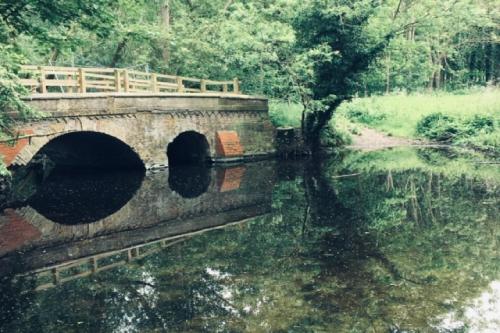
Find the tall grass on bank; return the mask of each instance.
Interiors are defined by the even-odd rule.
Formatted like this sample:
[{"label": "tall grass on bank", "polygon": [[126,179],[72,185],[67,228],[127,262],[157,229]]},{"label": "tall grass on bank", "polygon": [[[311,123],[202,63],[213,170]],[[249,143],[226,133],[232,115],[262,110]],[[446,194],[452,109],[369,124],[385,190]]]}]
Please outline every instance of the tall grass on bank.
[{"label": "tall grass on bank", "polygon": [[340,106],[339,115],[347,118],[351,121],[377,129],[390,135],[413,138],[426,138],[431,140],[452,143],[472,145],[481,148],[493,150],[498,150],[500,146],[500,88],[491,88],[473,91],[463,95],[448,93],[422,94],[408,95],[404,94],[381,96],[366,98],[359,98]]},{"label": "tall grass on bank", "polygon": [[301,118],[302,114],[303,106],[297,103],[290,103],[279,101],[269,101],[269,113],[271,120],[276,127],[301,127]]}]

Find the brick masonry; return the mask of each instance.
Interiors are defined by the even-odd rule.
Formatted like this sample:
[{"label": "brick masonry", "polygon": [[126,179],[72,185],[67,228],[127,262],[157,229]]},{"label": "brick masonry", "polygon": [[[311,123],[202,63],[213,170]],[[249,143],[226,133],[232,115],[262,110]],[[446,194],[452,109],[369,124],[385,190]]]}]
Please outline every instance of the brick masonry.
[{"label": "brick masonry", "polygon": [[243,156],[244,151],[242,146],[237,131],[216,131],[216,152],[218,157],[230,157]]},{"label": "brick masonry", "polygon": [[[0,153],[3,159],[3,161],[6,165],[10,165],[15,159],[19,152],[29,144],[29,138],[21,138],[21,139],[10,141],[11,142],[0,143]],[[28,135],[33,134],[33,131],[29,129],[25,130],[21,130],[18,134],[18,136]]]}]

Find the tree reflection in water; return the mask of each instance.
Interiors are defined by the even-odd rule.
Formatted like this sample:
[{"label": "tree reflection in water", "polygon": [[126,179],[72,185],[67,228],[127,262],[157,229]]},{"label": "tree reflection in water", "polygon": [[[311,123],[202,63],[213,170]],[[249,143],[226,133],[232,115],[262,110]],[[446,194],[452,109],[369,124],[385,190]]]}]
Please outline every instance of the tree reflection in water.
[{"label": "tree reflection in water", "polygon": [[[140,332],[153,330],[222,332],[297,331],[374,332],[467,331],[467,327],[476,327],[466,309],[481,311],[477,301],[500,276],[498,242],[500,227],[498,223],[499,177],[489,166],[470,166],[467,158],[434,154],[421,157],[417,151],[390,151],[363,155],[353,154],[308,163],[292,168],[299,176],[291,177],[289,172],[273,186],[273,214],[243,224],[197,236],[150,256],[116,269],[73,281],[52,289],[34,294],[21,308],[3,314],[0,321],[4,330],[19,331],[37,325],[45,330],[105,332],[120,329]],[[414,167],[388,165],[384,154],[395,154],[419,164]],[[24,292],[18,288],[4,297],[2,304],[12,302]],[[446,173],[448,167],[462,164],[461,174]],[[445,318],[453,318],[454,328],[443,325]],[[439,158],[439,163],[429,163]]]}]

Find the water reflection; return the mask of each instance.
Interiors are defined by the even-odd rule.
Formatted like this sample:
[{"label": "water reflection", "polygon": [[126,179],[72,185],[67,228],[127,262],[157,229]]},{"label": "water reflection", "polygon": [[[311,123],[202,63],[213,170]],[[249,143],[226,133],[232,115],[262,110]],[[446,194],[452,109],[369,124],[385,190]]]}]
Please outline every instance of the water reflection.
[{"label": "water reflection", "polygon": [[[94,176],[85,173],[75,174],[54,174],[40,186],[39,191],[33,195],[26,204],[16,208],[6,209],[0,220],[0,272],[10,270],[12,262],[23,263],[25,269],[33,269],[99,253],[111,251],[167,237],[225,224],[263,214],[269,211],[271,206],[271,189],[268,185],[274,181],[274,168],[272,164],[255,163],[251,165],[227,168],[188,168],[183,172],[176,168],[143,175],[131,173],[101,174]],[[24,253],[21,260],[17,259],[18,253]]]},{"label": "water reflection", "polygon": [[104,171],[100,172],[80,170],[78,171],[68,171],[52,172],[49,176],[39,187],[35,194],[29,198],[27,204],[49,220],[58,223],[68,225],[91,223],[102,219],[116,212],[129,202],[141,185],[145,172],[120,172]]},{"label": "water reflection", "polygon": [[438,324],[434,326],[440,331],[451,332],[469,331],[473,332],[496,333],[500,326],[500,281],[497,280],[490,283],[488,290],[484,291],[480,296],[474,299],[463,309],[453,311],[438,317]]},{"label": "water reflection", "polygon": [[195,198],[206,192],[210,184],[211,180],[210,168],[206,165],[199,165],[187,166],[174,166],[169,169],[169,175],[168,182],[171,189],[180,195],[185,198]]},{"label": "water reflection", "polygon": [[[118,224],[103,228],[113,220],[106,221],[95,234],[87,233],[82,242],[66,240],[55,247],[45,246],[51,257],[73,254],[73,258],[40,268],[32,275],[6,274],[0,286],[0,330],[9,331],[47,330],[96,332],[123,331],[277,332],[281,331],[390,332],[463,332],[500,329],[493,314],[500,273],[498,243],[500,228],[498,219],[500,183],[498,169],[489,164],[473,164],[479,157],[457,154],[450,155],[412,150],[394,150],[365,154],[351,154],[305,163],[285,164],[261,163],[211,171],[207,192],[187,200],[168,187],[167,174],[148,175],[123,214],[115,218],[129,227],[121,230]],[[133,225],[130,215],[141,222]],[[18,256],[27,263],[26,254]]]}]

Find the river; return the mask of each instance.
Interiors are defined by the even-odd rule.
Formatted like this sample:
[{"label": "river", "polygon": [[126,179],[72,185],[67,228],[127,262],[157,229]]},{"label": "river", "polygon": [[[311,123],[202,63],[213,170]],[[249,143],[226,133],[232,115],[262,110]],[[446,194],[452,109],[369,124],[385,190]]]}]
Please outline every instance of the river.
[{"label": "river", "polygon": [[21,198],[0,217],[0,332],[411,332],[500,332],[500,222],[499,218],[500,170],[493,160],[476,153],[434,148],[401,148],[367,152],[345,152],[319,160],[281,162],[267,161],[213,168],[182,168],[152,172],[52,173],[33,189],[18,188]]}]

